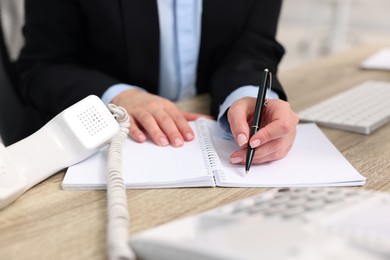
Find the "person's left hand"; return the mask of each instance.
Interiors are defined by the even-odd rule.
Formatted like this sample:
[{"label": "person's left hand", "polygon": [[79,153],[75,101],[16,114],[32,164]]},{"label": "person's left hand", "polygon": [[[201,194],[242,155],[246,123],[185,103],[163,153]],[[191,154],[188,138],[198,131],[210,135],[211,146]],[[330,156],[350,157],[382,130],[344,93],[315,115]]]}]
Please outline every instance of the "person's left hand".
[{"label": "person's left hand", "polygon": [[246,97],[238,100],[229,108],[227,116],[233,136],[241,149],[233,153],[230,158],[232,164],[244,164],[246,159],[247,145],[256,148],[252,164],[258,164],[278,160],[286,156],[294,141],[296,134],[296,126],[299,122],[299,118],[287,102],[277,99],[269,99],[263,112],[261,121],[260,130],[248,141],[253,119],[256,100],[255,98]]}]

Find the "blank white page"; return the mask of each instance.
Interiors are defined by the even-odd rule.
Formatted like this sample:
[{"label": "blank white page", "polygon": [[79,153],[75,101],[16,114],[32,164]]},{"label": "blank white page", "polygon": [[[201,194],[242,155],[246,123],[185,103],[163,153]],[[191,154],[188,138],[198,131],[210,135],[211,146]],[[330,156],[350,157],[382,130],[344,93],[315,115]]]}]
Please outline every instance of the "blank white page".
[{"label": "blank white page", "polygon": [[250,169],[249,173],[245,175],[245,170],[243,165],[232,165],[229,161],[230,155],[236,148],[235,144],[220,138],[214,138],[214,142],[216,146],[225,175],[217,179],[217,186],[266,187],[328,186],[348,186],[363,185],[366,178],[359,174],[356,170],[345,158],[314,123],[307,124],[299,124],[297,128],[297,135],[293,146],[287,156],[280,160],[258,165],[253,164]]},{"label": "blank white page", "polygon": [[[186,142],[183,147],[175,148],[171,146],[163,147],[158,146],[150,141],[143,143],[138,143],[129,138],[126,139],[123,149],[123,178],[127,188],[163,188],[170,187],[215,186],[213,176],[207,173],[198,138],[199,134],[195,134],[195,139],[190,142]],[[64,189],[106,189],[106,167],[107,149],[101,151],[84,161],[69,168],[62,183]],[[190,122],[194,132],[196,128],[194,122]]]}]

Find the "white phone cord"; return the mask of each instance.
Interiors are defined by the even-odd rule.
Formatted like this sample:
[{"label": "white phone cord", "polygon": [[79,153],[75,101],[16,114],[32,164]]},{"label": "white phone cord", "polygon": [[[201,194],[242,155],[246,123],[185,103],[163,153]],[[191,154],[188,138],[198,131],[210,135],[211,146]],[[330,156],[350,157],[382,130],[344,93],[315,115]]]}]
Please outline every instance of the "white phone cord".
[{"label": "white phone cord", "polygon": [[123,144],[128,134],[130,124],[128,115],[126,110],[113,104],[108,105],[109,110],[113,113],[120,125],[120,130],[113,138],[109,146],[108,156],[107,187],[108,213],[107,236],[108,255],[110,260],[129,259],[136,259],[136,257],[128,242],[129,222],[129,214],[127,204],[126,188],[122,176],[122,150]]}]

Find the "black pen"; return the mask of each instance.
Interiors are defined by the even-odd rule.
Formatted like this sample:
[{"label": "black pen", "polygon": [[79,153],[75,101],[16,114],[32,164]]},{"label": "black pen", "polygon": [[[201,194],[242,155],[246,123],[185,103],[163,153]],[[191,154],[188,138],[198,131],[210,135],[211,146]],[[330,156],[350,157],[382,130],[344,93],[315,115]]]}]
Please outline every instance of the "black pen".
[{"label": "black pen", "polygon": [[[266,99],[266,93],[268,88],[271,88],[272,80],[271,78],[272,76],[268,69],[264,69],[264,70],[261,75],[261,81],[259,86],[254,115],[252,126],[250,132],[249,141],[253,135],[259,130],[260,126],[263,109],[265,105]],[[255,150],[255,149],[251,147],[248,142],[245,168],[246,174],[248,174],[253,158]],[[268,86],[267,88],[267,84],[268,82]]]}]

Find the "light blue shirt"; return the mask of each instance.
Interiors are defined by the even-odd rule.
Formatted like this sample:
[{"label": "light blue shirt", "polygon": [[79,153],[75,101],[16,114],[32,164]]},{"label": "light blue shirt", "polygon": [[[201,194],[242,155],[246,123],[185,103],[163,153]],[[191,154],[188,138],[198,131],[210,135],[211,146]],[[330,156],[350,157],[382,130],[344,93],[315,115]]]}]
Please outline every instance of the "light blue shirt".
[{"label": "light blue shirt", "polygon": [[[173,101],[193,97],[196,93],[196,74],[201,34],[202,0],[157,0],[160,30],[160,64],[159,95]],[[244,86],[232,92],[226,99],[220,108],[218,119],[224,125],[223,129],[230,132],[227,119],[222,117],[227,109],[238,99],[244,97],[256,97],[259,89],[255,86]],[[117,95],[123,91],[133,88],[142,89],[141,87],[127,84],[117,84],[110,87],[102,96],[103,103],[107,104]],[[278,95],[272,91],[268,94],[268,98],[278,98]]]}]

